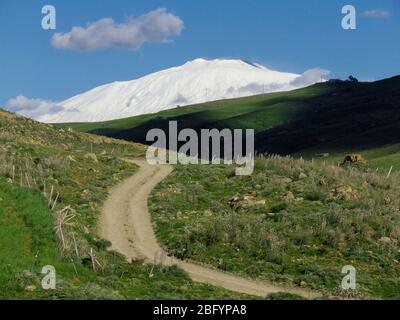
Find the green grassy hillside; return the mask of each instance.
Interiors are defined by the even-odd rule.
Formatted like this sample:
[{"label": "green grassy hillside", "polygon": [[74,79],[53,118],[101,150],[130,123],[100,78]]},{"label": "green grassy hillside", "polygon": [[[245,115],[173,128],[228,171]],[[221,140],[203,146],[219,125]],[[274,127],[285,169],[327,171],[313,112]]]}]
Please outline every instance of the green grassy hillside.
[{"label": "green grassy hillside", "polygon": [[205,128],[223,127],[234,128],[254,128],[257,132],[261,132],[267,128],[271,128],[287,122],[298,117],[298,113],[306,107],[304,101],[310,97],[331,92],[335,88],[327,87],[319,87],[315,86],[299,90],[228,100],[224,100],[183,107],[165,111],[155,114],[145,115],[112,121],[95,123],[81,123],[58,125],[66,128],[71,127],[79,131],[95,133],[100,135],[116,137],[134,141],[145,142],[146,131],[150,128],[168,128],[168,121],[174,120],[178,121],[178,126],[184,128],[188,127],[196,129]]},{"label": "green grassy hillside", "polygon": [[[165,111],[160,113],[101,123],[64,125],[84,131],[129,140],[144,142],[147,131],[153,128],[167,129],[168,121],[177,120],[179,128],[191,128],[198,130],[205,128],[253,128],[256,132],[256,148],[259,153],[269,154],[292,155],[297,158],[270,157],[257,159],[255,173],[248,177],[235,177],[234,168],[227,166],[177,166],[176,171],[155,190],[150,201],[158,237],[168,251],[176,256],[208,263],[220,269],[258,278],[299,285],[345,296],[350,293],[340,290],[342,266],[353,265],[357,270],[357,291],[350,294],[359,298],[399,298],[399,206],[397,199],[400,189],[399,179],[400,157],[400,76],[370,83],[319,84],[299,90],[231,100],[219,101]],[[343,167],[337,165],[349,153],[361,153],[368,161],[367,165]],[[317,159],[320,153],[325,154],[323,159]]]},{"label": "green grassy hillside", "polygon": [[[325,83],[298,90],[230,100],[219,101],[170,110],[154,114],[100,123],[78,124],[63,125],[82,131],[145,143],[146,132],[153,128],[161,128],[167,131],[169,120],[177,120],[179,128],[192,128],[198,130],[205,128],[253,128],[256,132],[256,148],[258,152],[283,155],[290,154],[311,158],[322,152],[341,158],[346,152],[371,150],[368,159],[375,159],[399,149],[400,133],[400,76],[371,83],[349,83],[337,84]],[[400,169],[400,160],[396,156],[391,162]],[[383,161],[377,160],[377,165]]]},{"label": "green grassy hillside", "polygon": [[[400,203],[398,197],[400,190],[400,173],[394,173],[389,177],[366,167],[339,167],[333,162],[314,162],[278,156],[256,160],[255,172],[250,176],[236,176],[233,166],[200,165],[184,166],[179,164],[174,173],[161,183],[154,191],[150,200],[152,213],[158,238],[170,253],[180,258],[195,260],[210,264],[220,269],[260,279],[266,279],[320,290],[331,294],[361,298],[400,298],[400,256],[399,252],[400,234]],[[357,292],[341,290],[342,268],[350,264],[357,269]]]},{"label": "green grassy hillside", "polygon": [[[61,263],[60,269],[66,288],[56,292],[56,297],[78,297],[83,288],[94,287],[100,297],[197,298],[233,296],[225,291],[193,283],[177,268],[160,268],[155,278],[148,278],[149,267],[139,262],[127,265],[119,255],[106,253],[107,242],[95,237],[95,228],[99,207],[106,194],[106,189],[135,171],[135,167],[121,161],[122,157],[144,155],[144,146],[103,137],[76,133],[68,128],[131,141],[145,142],[146,131],[153,128],[167,128],[169,120],[177,120],[180,128],[254,128],[256,132],[256,148],[261,153],[291,154],[300,159],[273,157],[257,159],[255,174],[247,177],[236,177],[232,166],[177,166],[174,173],[153,192],[150,202],[158,237],[168,251],[178,257],[201,261],[221,269],[249,276],[307,287],[346,296],[339,288],[342,277],[341,268],[347,264],[357,268],[358,290],[351,294],[356,297],[399,298],[399,209],[400,129],[400,76],[372,83],[319,84],[299,90],[210,103],[175,109],[155,114],[101,123],[47,126],[6,113],[0,113],[0,171],[5,185],[10,184],[10,192],[32,192],[25,188],[36,190],[32,197],[37,197],[52,215],[52,221],[59,221],[64,208],[72,217],[72,224],[64,224],[64,241],[57,232],[47,242],[49,248],[57,248]],[[19,250],[27,250],[27,263],[31,262],[34,250],[32,228],[24,219],[23,210],[14,208],[14,215],[2,217],[11,221],[10,227],[20,231]],[[345,153],[360,152],[368,161],[368,165],[339,167]],[[29,294],[17,280],[8,281],[14,296],[41,294],[40,289]],[[22,268],[16,259],[12,270],[39,272],[36,265]],[[96,271],[92,268],[89,253],[93,249],[100,264]],[[330,154],[322,160],[310,160],[320,153]],[[12,197],[4,193],[4,200],[12,206]],[[5,228],[0,231],[8,235],[13,230]],[[21,241],[30,244],[22,248]]]},{"label": "green grassy hillside", "polygon": [[[193,283],[183,271],[174,267],[168,268],[136,261],[128,264],[120,254],[107,252],[108,242],[96,236],[96,225],[102,203],[107,195],[107,189],[135,172],[136,167],[120,159],[143,155],[144,149],[141,145],[55,128],[0,110],[0,299],[175,299],[238,298],[247,297],[205,285]],[[44,265],[54,265],[57,273],[57,289],[45,291],[41,287],[41,270]]]}]

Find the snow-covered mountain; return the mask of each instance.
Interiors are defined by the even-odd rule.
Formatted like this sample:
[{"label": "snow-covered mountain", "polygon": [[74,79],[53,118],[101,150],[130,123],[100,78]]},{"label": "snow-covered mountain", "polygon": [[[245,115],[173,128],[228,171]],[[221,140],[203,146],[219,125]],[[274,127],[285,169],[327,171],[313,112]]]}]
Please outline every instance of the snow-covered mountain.
[{"label": "snow-covered mountain", "polygon": [[87,122],[104,121],[157,112],[181,106],[229,98],[233,98],[265,93],[288,90],[306,86],[316,82],[305,74],[301,75],[292,73],[277,72],[260,65],[247,62],[242,60],[220,59],[213,60],[197,59],[175,67],[151,74],[135,80],[107,84],[78,95],[59,103],[53,111],[36,117],[39,121],[51,123],[72,122]]}]

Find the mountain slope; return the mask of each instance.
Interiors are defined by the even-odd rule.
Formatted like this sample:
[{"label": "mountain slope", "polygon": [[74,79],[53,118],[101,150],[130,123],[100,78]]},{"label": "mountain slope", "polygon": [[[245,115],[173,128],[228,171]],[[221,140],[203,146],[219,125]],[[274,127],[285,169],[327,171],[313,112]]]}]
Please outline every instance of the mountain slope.
[{"label": "mountain slope", "polygon": [[247,96],[264,93],[294,89],[313,83],[308,76],[303,77],[297,74],[272,71],[260,65],[246,62],[242,60],[213,60],[197,59],[180,66],[160,71],[132,81],[110,83],[93,89],[85,93],[78,95],[58,104],[54,110],[59,110],[38,117],[37,120],[49,123],[72,122],[88,122],[112,120],[138,115],[154,113],[179,106],[187,105],[209,101]]},{"label": "mountain slope", "polygon": [[[337,155],[340,159],[345,152],[372,150],[386,146],[384,150],[375,152],[371,157],[381,156],[398,152],[400,148],[386,147],[400,142],[399,126],[400,86],[400,76],[369,83],[345,83],[339,84],[323,83],[297,90],[229,100],[218,101],[170,110],[151,115],[147,115],[100,123],[80,124],[67,124],[79,130],[134,141],[146,143],[146,132],[152,128],[160,128],[168,132],[168,121],[176,120],[180,129],[188,127],[196,130],[211,128],[253,128],[256,132],[256,148],[259,152],[279,154],[296,154],[311,158],[317,153],[326,152]],[[395,163],[400,169],[400,160]]]}]

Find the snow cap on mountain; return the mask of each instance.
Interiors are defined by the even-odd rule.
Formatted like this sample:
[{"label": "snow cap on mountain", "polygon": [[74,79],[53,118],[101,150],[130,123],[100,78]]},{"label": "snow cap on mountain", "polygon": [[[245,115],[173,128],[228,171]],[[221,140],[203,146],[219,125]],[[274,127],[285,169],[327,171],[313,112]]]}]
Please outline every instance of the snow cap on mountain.
[{"label": "snow cap on mountain", "polygon": [[237,59],[218,59],[210,60],[199,58],[182,65],[164,70],[130,81],[120,81],[103,85],[59,103],[55,104],[54,112],[50,110],[43,114],[35,113],[35,119],[46,123],[88,122],[105,121],[133,116],[153,113],[182,106],[229,98],[234,98],[279,91],[289,90],[309,85],[316,81],[307,76],[307,81],[302,81],[301,75],[293,73],[286,73],[271,70],[259,64]]}]

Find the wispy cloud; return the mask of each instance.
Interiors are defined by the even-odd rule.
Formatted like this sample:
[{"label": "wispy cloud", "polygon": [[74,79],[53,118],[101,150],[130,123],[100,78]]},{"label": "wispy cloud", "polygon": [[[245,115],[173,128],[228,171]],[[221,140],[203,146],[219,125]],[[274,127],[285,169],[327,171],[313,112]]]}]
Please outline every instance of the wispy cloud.
[{"label": "wispy cloud", "polygon": [[30,118],[38,119],[43,115],[49,114],[53,114],[63,110],[63,107],[56,102],[40,99],[31,99],[26,97],[22,95],[19,95],[15,98],[11,99],[7,101],[6,106],[9,111],[16,112]]},{"label": "wispy cloud", "polygon": [[370,9],[372,10],[367,10],[362,13],[362,14],[364,17],[375,18],[386,18],[390,16],[391,12],[386,10],[380,9]]},{"label": "wispy cloud", "polygon": [[314,68],[306,71],[297,78],[293,80],[290,84],[290,85],[298,87],[308,86],[321,81],[322,80],[324,80],[324,77],[330,74],[330,71],[328,70],[318,68]]},{"label": "wispy cloud", "polygon": [[68,33],[58,33],[54,34],[51,40],[53,46],[57,48],[78,51],[89,51],[104,48],[126,48],[134,50],[138,49],[145,43],[159,43],[168,42],[171,36],[179,36],[184,27],[183,21],[177,16],[169,12],[164,8],[160,8],[136,18],[131,18],[124,23],[118,24],[111,18],[104,18],[94,22],[88,23],[86,27],[75,26]]}]

